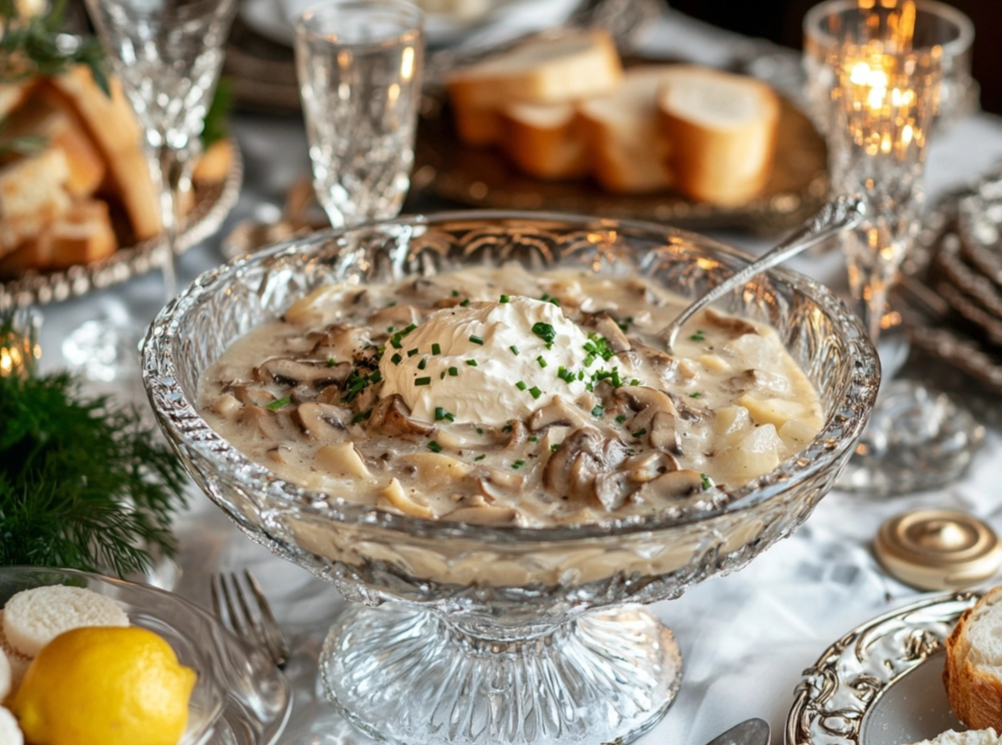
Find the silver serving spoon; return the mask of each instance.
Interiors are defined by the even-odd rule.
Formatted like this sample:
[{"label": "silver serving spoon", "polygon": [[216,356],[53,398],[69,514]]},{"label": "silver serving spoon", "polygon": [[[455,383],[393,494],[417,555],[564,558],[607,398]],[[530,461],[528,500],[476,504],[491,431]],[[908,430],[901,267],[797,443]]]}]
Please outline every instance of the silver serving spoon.
[{"label": "silver serving spoon", "polygon": [[834,234],[857,225],[861,222],[867,211],[863,198],[858,196],[840,196],[828,203],[824,207],[784,241],[741,270],[720,283],[707,293],[690,304],[658,334],[665,341],[666,351],[671,352],[680,328],[696,314],[726,294],[760,273],[774,267]]}]

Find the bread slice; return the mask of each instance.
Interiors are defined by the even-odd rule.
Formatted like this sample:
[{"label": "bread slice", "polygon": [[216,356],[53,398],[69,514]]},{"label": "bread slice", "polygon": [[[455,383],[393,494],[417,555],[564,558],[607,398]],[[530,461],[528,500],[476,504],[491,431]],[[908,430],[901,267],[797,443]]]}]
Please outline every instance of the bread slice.
[{"label": "bread slice", "polygon": [[768,85],[755,79],[696,66],[680,66],[658,92],[658,105],[662,132],[671,144],[668,164],[675,177],[674,188],[691,198],[727,206],[743,204],[761,192],[771,173],[780,108],[778,97]]},{"label": "bread slice", "polygon": [[585,140],[592,157],[594,177],[603,188],[614,193],[643,193],[664,190],[672,184],[672,177],[667,164],[669,145],[660,128],[657,103],[659,90],[675,74],[687,68],[677,65],[645,65],[627,68],[622,84],[611,93],[582,101],[578,109]]},{"label": "bread slice", "polygon": [[575,105],[570,103],[552,104],[519,103],[504,107],[499,114],[502,132],[500,140],[501,149],[520,170],[534,177],[547,180],[568,179],[584,176],[591,170],[582,130],[578,119]]},{"label": "bread slice", "polygon": [[457,130],[461,139],[468,144],[480,145],[495,142],[501,131],[496,112],[512,103],[552,104],[569,102],[603,93],[614,88],[622,78],[622,66],[613,41],[605,31],[578,29],[551,36],[533,38],[499,55],[452,72],[445,78]]},{"label": "bread slice", "polygon": [[129,626],[128,614],[112,599],[84,588],[56,585],[22,590],[10,598],[4,607],[2,623],[5,636],[16,651],[28,657],[35,657],[46,644],[64,631],[85,626]]},{"label": "bread slice", "polygon": [[0,84],[0,122],[6,118],[24,102],[37,82],[33,79],[30,81],[24,82],[4,83]]},{"label": "bread slice", "polygon": [[107,257],[117,250],[118,244],[110,216],[108,204],[100,200],[87,200],[72,206],[49,225],[35,238],[26,242],[14,251],[0,259],[0,276],[14,276],[28,270],[52,270],[65,269],[78,264],[85,264]]},{"label": "bread slice", "polygon": [[72,199],[64,187],[69,178],[69,165],[63,150],[51,147],[37,155],[20,159],[0,170],[0,256],[10,252],[24,241],[37,237],[48,225],[69,208]]},{"label": "bread slice", "polygon": [[[0,649],[3,653],[8,664],[10,676],[9,693],[13,693],[20,684],[31,662],[31,658],[16,651],[7,639],[3,631],[3,619],[4,611],[0,609]],[[0,742],[4,742],[1,738]]]},{"label": "bread slice", "polygon": [[[11,666],[6,654],[0,646],[0,702],[2,702],[11,691],[12,683],[12,677]],[[5,742],[1,737],[0,742]]]},{"label": "bread slice", "polygon": [[65,187],[69,194],[76,197],[85,197],[94,193],[103,181],[106,171],[106,165],[97,147],[85,130],[81,121],[71,112],[60,108],[50,96],[45,95],[44,91],[32,96],[8,117],[5,134],[10,137],[35,136],[44,138],[48,146],[62,150],[66,157],[69,171]]},{"label": "bread slice", "polygon": [[999,737],[993,728],[978,730],[970,730],[959,732],[948,730],[931,739],[918,742],[912,745],[999,745]]},{"label": "bread slice", "polygon": [[977,604],[962,615],[946,642],[946,664],[943,677],[952,711],[959,720],[972,729],[994,728],[1002,732],[1002,585],[987,593]]},{"label": "bread slice", "polygon": [[114,197],[120,200],[128,216],[136,239],[143,240],[159,233],[161,229],[158,197],[142,147],[140,128],[117,80],[111,80],[112,94],[110,98],[103,93],[94,81],[89,69],[79,65],[67,73],[51,79],[52,87],[64,104],[79,115],[88,133],[96,144],[108,167],[108,181]]}]

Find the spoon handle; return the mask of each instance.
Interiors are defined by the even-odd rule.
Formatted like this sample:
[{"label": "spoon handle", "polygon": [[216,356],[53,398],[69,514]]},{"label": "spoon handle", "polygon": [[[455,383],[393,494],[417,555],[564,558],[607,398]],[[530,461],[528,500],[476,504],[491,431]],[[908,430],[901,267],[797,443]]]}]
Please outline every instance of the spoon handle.
[{"label": "spoon handle", "polygon": [[842,196],[837,197],[825,205],[784,241],[741,270],[729,277],[689,305],[659,333],[665,342],[667,351],[671,352],[679,330],[693,316],[732,290],[742,285],[755,275],[772,268],[832,235],[859,224],[867,212],[862,196]]}]

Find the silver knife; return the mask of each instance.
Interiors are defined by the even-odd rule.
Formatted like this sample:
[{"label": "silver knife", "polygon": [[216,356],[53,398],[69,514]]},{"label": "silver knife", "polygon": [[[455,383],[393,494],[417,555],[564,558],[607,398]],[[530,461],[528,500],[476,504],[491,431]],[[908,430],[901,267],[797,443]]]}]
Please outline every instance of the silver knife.
[{"label": "silver knife", "polygon": [[770,726],[765,720],[758,718],[753,718],[744,721],[711,740],[707,745],[768,745],[770,740]]}]

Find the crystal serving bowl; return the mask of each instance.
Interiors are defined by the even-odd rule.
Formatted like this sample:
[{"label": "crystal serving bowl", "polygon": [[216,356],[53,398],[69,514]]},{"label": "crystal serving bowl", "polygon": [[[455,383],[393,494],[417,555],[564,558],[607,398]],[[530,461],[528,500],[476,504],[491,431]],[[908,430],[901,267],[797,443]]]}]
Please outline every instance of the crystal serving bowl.
[{"label": "crystal serving bowl", "polygon": [[110,598],[125,610],[132,625],[155,631],[170,644],[181,663],[195,670],[198,677],[190,699],[188,723],[179,745],[201,745],[212,742],[233,745],[272,745],[286,722],[291,708],[290,685],[263,653],[247,647],[223,628],[214,617],[175,594],[147,586],[71,569],[22,566],[0,567],[0,607],[21,590],[50,585],[65,585],[85,588]]},{"label": "crystal serving bowl", "polygon": [[825,287],[782,269],[760,276],[721,302],[721,309],[772,325],[819,391],[825,418],[823,429],[805,449],[770,472],[735,490],[725,507],[680,519],[655,516],[581,525],[534,529],[439,522],[394,514],[296,487],[249,459],[207,425],[195,405],[200,374],[240,335],[279,316],[289,305],[323,283],[339,280],[361,284],[427,275],[464,266],[513,260],[533,269],[569,266],[609,275],[639,275],[685,296],[696,296],[747,264],[750,257],[705,237],[657,225],[563,215],[471,212],[408,218],[303,238],[206,273],[158,315],[143,345],[143,375],[156,416],[196,481],[250,538],[333,583],[354,605],[334,623],[319,662],[327,694],[352,722],[380,738],[401,743],[542,743],[625,742],[647,731],[665,712],[679,686],[681,658],[668,630],[640,604],[676,597],[694,582],[737,569],[801,524],[831,487],[872,409],[879,379],[877,356],[857,320]]}]

